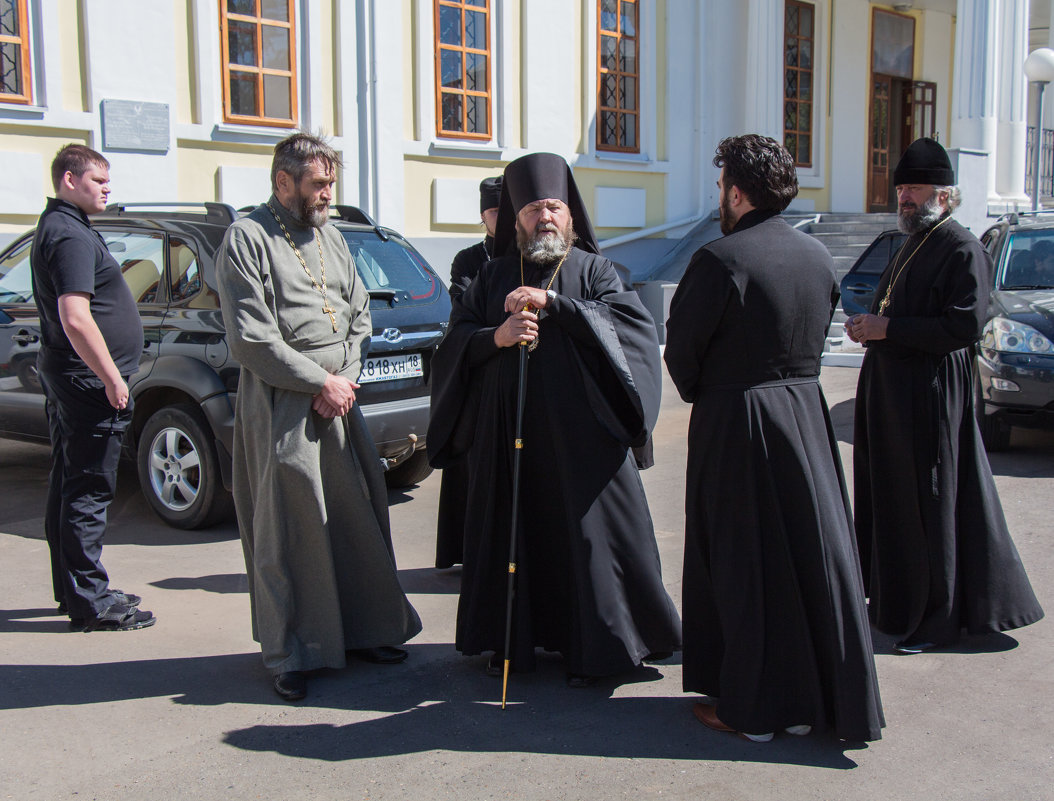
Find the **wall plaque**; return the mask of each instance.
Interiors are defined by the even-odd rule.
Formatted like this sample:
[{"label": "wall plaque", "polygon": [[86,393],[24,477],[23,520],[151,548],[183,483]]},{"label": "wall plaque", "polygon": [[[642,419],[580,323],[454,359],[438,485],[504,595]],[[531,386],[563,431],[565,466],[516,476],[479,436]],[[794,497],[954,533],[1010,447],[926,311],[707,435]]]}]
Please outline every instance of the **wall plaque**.
[{"label": "wall plaque", "polygon": [[116,100],[103,100],[101,104],[102,110],[102,136],[104,149],[168,152],[170,143],[169,110],[168,104],[163,103]]}]

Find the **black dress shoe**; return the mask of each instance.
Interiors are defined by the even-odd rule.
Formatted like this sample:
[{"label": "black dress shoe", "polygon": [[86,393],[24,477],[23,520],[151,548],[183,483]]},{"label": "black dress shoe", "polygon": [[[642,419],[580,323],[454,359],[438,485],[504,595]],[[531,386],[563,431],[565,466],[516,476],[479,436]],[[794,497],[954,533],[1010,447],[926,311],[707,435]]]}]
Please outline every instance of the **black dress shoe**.
[{"label": "black dress shoe", "polygon": [[494,677],[502,677],[504,673],[504,655],[496,652],[488,658],[485,670],[486,675]]},{"label": "black dress shoe", "polygon": [[298,701],[306,697],[307,691],[307,680],[305,674],[299,671],[291,671],[278,674],[274,676],[273,685],[275,692],[283,699],[287,701]]},{"label": "black dress shoe", "polygon": [[663,661],[672,657],[674,653],[671,651],[656,651],[649,654],[643,658],[642,662],[649,663]]},{"label": "black dress shoe", "polygon": [[347,652],[355,658],[364,661],[376,664],[395,664],[403,662],[407,659],[408,653],[406,650],[389,646],[378,646],[378,647],[359,649],[351,649]]},{"label": "black dress shoe", "polygon": [[591,687],[595,685],[597,681],[597,677],[579,674],[569,674],[567,676],[567,686],[574,689],[579,689]]},{"label": "black dress shoe", "polygon": [[893,648],[894,652],[903,655],[912,655],[919,654],[925,651],[938,647],[937,643],[927,642],[916,642],[902,641],[895,644]]}]

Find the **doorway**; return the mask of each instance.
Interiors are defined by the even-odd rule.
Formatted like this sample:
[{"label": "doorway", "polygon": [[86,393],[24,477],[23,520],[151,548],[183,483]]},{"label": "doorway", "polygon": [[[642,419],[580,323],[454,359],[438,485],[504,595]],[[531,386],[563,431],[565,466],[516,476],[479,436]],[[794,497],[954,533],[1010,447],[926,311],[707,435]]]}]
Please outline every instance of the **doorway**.
[{"label": "doorway", "polygon": [[873,74],[871,92],[868,194],[868,212],[896,211],[895,187],[893,183],[893,169],[906,148],[914,140],[924,136],[936,138],[936,84],[932,82],[914,81],[883,74]]},{"label": "doorway", "polygon": [[869,212],[888,212],[896,209],[895,188],[893,184],[893,170],[904,150],[912,141],[922,136],[935,136],[936,83],[914,80],[915,45],[915,20],[912,16],[875,8],[872,12],[871,43],[871,65],[867,194],[867,207]]}]

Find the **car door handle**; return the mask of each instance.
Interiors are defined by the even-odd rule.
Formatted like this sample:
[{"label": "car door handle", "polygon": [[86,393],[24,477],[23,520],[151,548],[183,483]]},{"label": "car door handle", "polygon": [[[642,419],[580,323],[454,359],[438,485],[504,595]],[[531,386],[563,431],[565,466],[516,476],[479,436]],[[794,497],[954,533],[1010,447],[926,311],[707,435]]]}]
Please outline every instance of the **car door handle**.
[{"label": "car door handle", "polygon": [[847,290],[858,292],[870,291],[874,289],[873,285],[867,284],[856,284],[856,285],[847,286]]},{"label": "car door handle", "polygon": [[39,336],[31,333],[23,328],[11,337],[14,342],[21,345],[28,345],[34,343],[39,342]]}]

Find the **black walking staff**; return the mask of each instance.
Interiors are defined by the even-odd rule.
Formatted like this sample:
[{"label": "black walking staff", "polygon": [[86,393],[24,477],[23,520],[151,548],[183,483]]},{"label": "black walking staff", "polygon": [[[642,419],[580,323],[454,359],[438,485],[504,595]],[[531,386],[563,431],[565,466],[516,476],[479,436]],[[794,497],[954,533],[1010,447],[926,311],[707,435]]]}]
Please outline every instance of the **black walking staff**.
[{"label": "black walking staff", "polygon": [[[522,339],[519,345],[519,366],[513,461],[511,520],[510,542],[508,566],[508,583],[502,693],[502,709],[506,709],[506,697],[510,663],[513,606],[515,589],[516,555],[521,457],[523,447],[522,432],[526,387],[528,359],[528,342]],[[524,311],[530,311],[530,305],[524,307]]]}]

